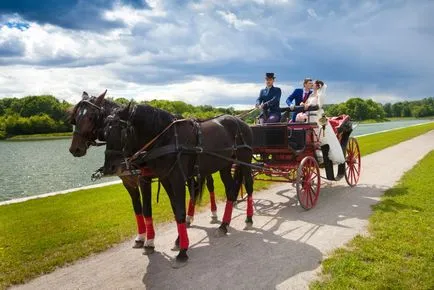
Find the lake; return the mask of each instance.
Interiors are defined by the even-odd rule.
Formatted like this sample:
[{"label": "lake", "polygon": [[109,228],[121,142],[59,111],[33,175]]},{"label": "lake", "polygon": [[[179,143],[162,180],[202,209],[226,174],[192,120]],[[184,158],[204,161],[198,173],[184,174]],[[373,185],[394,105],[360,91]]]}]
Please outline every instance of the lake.
[{"label": "lake", "polygon": [[[117,177],[104,178],[92,183],[90,179],[91,174],[97,169],[103,165],[104,157],[104,146],[91,148],[84,157],[78,158],[73,157],[69,152],[70,139],[35,141],[11,142],[5,141],[0,142],[0,201],[58,191],[110,181],[119,180]],[[428,120],[410,120],[406,121],[397,121],[384,123],[366,124],[362,124],[357,127],[353,133],[354,136],[367,134],[395,128],[406,127],[417,124],[428,122]]]}]

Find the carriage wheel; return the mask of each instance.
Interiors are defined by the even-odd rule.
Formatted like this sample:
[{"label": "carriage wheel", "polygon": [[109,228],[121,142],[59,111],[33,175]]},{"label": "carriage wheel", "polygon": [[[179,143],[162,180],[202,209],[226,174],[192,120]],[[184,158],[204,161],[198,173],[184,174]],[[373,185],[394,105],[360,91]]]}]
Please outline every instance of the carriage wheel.
[{"label": "carriage wheel", "polygon": [[313,208],[316,204],[319,196],[320,188],[320,176],[319,167],[317,162],[312,156],[306,156],[301,162],[298,168],[297,173],[297,180],[296,184],[297,196],[301,206],[303,208],[306,210]]},{"label": "carriage wheel", "polygon": [[345,157],[346,161],[345,162],[346,166],[345,167],[345,178],[349,186],[354,187],[358,183],[361,171],[361,156],[359,146],[357,141],[355,138],[351,137],[348,141],[346,148]]}]

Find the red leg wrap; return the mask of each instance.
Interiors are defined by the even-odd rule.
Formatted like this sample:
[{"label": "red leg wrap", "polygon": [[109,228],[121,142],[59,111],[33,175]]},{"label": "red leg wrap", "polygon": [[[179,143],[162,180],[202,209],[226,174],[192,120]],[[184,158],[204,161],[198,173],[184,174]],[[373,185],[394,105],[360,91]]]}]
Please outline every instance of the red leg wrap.
[{"label": "red leg wrap", "polygon": [[231,220],[233,207],[233,202],[231,201],[226,201],[226,204],[223,218],[223,222],[229,224]]},{"label": "red leg wrap", "polygon": [[189,242],[187,232],[186,224],[184,223],[177,223],[177,227],[179,236],[179,245],[180,249],[188,249],[189,245]]},{"label": "red leg wrap", "polygon": [[195,209],[195,205],[193,200],[191,199],[190,199],[188,208],[188,212],[187,215],[193,217],[194,215]]},{"label": "red leg wrap", "polygon": [[214,192],[210,192],[210,197],[211,211],[213,212],[217,210],[216,202],[215,198],[215,194]]},{"label": "red leg wrap", "polygon": [[248,196],[247,201],[247,215],[248,217],[252,217],[253,215],[253,198],[252,196]]},{"label": "red leg wrap", "polygon": [[147,240],[154,239],[155,237],[155,232],[154,230],[152,217],[145,217],[146,227],[146,236]]},{"label": "red leg wrap", "polygon": [[143,215],[135,215],[136,219],[138,231],[139,234],[144,234],[146,232],[145,221]]}]

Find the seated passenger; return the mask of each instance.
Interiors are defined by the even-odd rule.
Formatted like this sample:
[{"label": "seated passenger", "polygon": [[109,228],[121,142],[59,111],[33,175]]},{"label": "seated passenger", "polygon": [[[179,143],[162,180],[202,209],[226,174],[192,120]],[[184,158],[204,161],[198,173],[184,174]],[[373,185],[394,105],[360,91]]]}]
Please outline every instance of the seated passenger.
[{"label": "seated passenger", "polygon": [[262,89],[256,102],[256,107],[261,109],[262,111],[259,117],[260,124],[267,123],[276,123],[280,121],[280,105],[281,89],[273,86],[275,78],[274,73],[266,73],[266,88]]},{"label": "seated passenger", "polygon": [[[303,105],[311,94],[312,92],[313,83],[312,79],[308,78],[305,78],[303,82],[303,88],[299,88],[295,89],[291,95],[289,95],[286,101],[287,105],[290,107],[294,105],[296,106]],[[296,118],[297,112],[293,112],[291,118],[292,122],[296,121]]]},{"label": "seated passenger", "polygon": [[297,120],[307,120],[309,115],[309,121],[312,122],[318,123],[318,127],[315,131],[319,139],[321,146],[328,144],[329,146],[328,158],[335,164],[341,164],[345,162],[345,158],[343,150],[339,141],[330,123],[327,119],[323,118],[324,112],[323,108],[324,100],[326,93],[327,85],[322,81],[316,80],[314,84],[314,91],[309,97],[304,106],[306,111],[310,106],[314,106],[318,105],[319,109],[315,111],[310,111],[303,113],[297,114]]},{"label": "seated passenger", "polygon": [[[324,84],[325,83],[319,80],[316,80],[313,86],[313,91],[312,93],[308,95],[307,99],[304,99],[302,103],[300,103],[300,105],[304,105],[304,110],[308,110],[309,106],[315,106],[317,105],[321,107],[318,111],[305,112],[301,112],[297,114],[295,120],[298,122],[307,122],[308,120],[311,122],[317,122],[317,120],[321,117],[323,113],[322,106],[323,92],[325,89],[325,87],[323,91],[322,86],[323,88]],[[321,116],[317,116],[317,114],[321,114]],[[308,118],[310,114],[311,118]]]}]

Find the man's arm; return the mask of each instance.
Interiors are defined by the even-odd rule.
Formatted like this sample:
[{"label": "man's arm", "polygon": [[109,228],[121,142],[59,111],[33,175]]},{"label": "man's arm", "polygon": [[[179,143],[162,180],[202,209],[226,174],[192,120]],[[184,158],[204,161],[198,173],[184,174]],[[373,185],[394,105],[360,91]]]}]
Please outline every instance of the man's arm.
[{"label": "man's arm", "polygon": [[291,105],[296,96],[296,94],[295,94],[297,90],[296,89],[291,93],[293,94],[289,95],[286,101],[286,103],[288,106],[292,106]]}]

